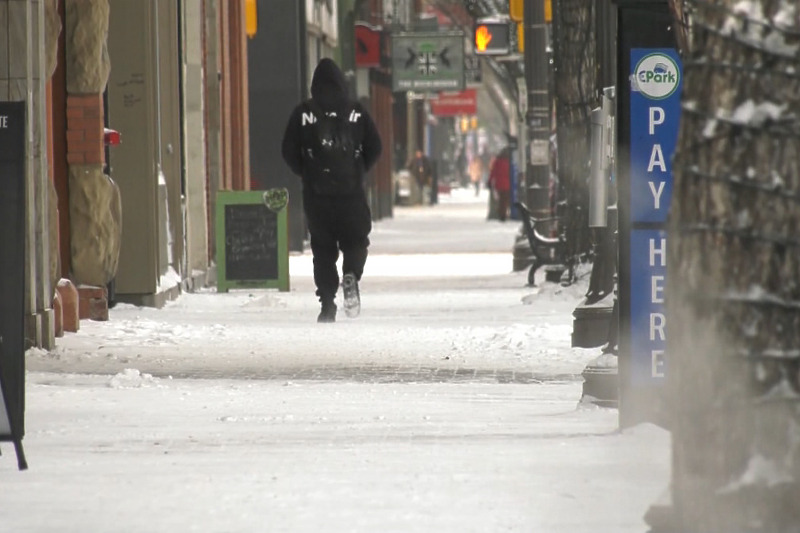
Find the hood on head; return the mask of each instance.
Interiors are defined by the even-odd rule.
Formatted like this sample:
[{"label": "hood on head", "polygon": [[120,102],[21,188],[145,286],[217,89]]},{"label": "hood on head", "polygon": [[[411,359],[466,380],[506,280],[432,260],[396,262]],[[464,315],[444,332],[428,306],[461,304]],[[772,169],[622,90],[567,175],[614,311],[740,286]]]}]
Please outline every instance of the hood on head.
[{"label": "hood on head", "polygon": [[332,59],[323,58],[316,67],[312,78],[311,89],[312,98],[324,109],[333,109],[341,106],[348,101],[348,92],[347,83],[341,70]]}]

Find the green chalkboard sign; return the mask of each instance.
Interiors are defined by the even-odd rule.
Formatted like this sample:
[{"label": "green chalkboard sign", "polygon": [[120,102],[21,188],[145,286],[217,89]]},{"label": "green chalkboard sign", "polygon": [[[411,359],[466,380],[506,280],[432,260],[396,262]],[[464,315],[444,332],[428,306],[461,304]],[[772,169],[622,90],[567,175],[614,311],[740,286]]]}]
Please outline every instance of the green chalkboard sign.
[{"label": "green chalkboard sign", "polygon": [[272,189],[264,191],[220,191],[217,196],[215,219],[216,223],[217,292],[226,292],[231,288],[275,288],[285,291],[289,291],[288,238],[287,218],[288,191],[284,189]]}]

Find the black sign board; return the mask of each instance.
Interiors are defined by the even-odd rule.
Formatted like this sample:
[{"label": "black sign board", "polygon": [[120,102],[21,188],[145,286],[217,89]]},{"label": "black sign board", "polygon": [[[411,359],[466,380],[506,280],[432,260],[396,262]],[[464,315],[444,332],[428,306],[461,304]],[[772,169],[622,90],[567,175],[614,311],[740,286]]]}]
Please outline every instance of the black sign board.
[{"label": "black sign board", "polygon": [[266,191],[222,191],[217,198],[217,288],[221,293],[231,288],[277,288],[289,291],[288,262],[287,209],[288,192],[284,189],[273,189]]},{"label": "black sign board", "polygon": [[20,470],[27,468],[21,444],[24,432],[25,382],[24,337],[25,231],[25,142],[26,126],[24,102],[0,102],[0,441],[14,442]]}]

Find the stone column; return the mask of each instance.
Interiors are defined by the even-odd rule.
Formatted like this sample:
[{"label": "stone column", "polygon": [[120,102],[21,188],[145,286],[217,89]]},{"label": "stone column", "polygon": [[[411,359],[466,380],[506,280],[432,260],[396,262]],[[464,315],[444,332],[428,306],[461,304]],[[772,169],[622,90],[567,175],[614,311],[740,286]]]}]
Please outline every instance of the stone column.
[{"label": "stone column", "polygon": [[116,274],[119,258],[121,234],[121,201],[119,188],[104,172],[104,132],[103,95],[109,75],[110,65],[107,49],[109,10],[108,0],[65,0],[66,73],[67,97],[67,158],[69,169],[71,240],[71,276],[77,285],[105,286]]}]

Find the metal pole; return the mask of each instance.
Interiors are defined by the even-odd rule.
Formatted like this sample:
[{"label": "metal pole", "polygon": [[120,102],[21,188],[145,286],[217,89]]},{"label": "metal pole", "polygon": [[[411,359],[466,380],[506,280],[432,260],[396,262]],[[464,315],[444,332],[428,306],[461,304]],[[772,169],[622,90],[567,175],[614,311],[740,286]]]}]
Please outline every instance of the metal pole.
[{"label": "metal pole", "polygon": [[406,93],[407,102],[406,115],[406,125],[407,129],[406,134],[406,143],[407,147],[406,152],[406,160],[411,159],[417,147],[417,137],[416,132],[417,128],[416,113],[416,107],[414,98],[414,94],[411,90]]},{"label": "metal pole", "polygon": [[526,203],[535,217],[544,218],[550,215],[549,202],[549,177],[550,99],[548,78],[547,37],[547,29],[545,19],[545,0],[527,0],[524,4],[524,65],[528,103],[526,115],[527,136],[528,142],[527,163],[525,171]]}]

